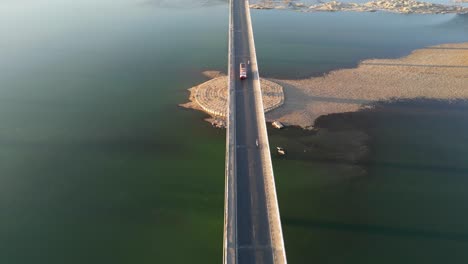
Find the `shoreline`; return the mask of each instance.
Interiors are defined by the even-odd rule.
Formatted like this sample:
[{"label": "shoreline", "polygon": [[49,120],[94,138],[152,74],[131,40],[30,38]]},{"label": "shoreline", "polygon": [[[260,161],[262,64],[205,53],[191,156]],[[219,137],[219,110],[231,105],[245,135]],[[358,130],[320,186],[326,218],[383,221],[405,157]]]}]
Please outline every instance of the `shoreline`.
[{"label": "shoreline", "polygon": [[[315,120],[321,116],[337,113],[354,112],[371,107],[380,102],[388,102],[411,99],[456,100],[468,100],[468,90],[465,86],[468,82],[468,42],[464,43],[436,45],[414,50],[407,56],[394,59],[370,59],[362,61],[354,68],[333,70],[321,76],[295,80],[267,79],[283,87],[284,95],[284,103],[279,107],[265,114],[266,122],[279,121],[288,126],[298,126],[304,129],[313,129]],[[190,108],[198,108],[188,105],[181,105]]]},{"label": "shoreline", "polygon": [[259,0],[249,6],[253,9],[268,10],[272,9],[279,10],[288,10],[300,12],[388,12],[402,14],[468,14],[468,7],[459,4],[467,3],[468,0],[458,0],[453,5],[438,4],[427,2],[412,0],[373,0],[365,3],[343,2],[334,0],[325,2],[319,1],[315,4],[309,4],[293,0],[289,0],[281,2],[275,1]]}]

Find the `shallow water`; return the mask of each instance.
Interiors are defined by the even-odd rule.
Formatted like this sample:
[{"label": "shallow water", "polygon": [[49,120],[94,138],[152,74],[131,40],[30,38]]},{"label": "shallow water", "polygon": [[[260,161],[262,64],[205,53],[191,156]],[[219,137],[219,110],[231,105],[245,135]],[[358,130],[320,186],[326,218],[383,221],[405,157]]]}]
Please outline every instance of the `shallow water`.
[{"label": "shallow water", "polygon": [[[274,159],[279,196],[284,198],[282,212],[284,229],[290,262],[306,263],[310,262],[329,263],[440,263],[447,260],[452,263],[464,263],[468,258],[466,247],[468,236],[466,205],[467,195],[464,189],[468,180],[467,154],[468,104],[464,102],[447,103],[442,101],[420,100],[410,100],[380,105],[375,109],[356,113],[336,114],[321,118],[316,122],[320,132],[301,132],[293,128],[283,131],[271,131],[272,144],[282,144],[291,154],[287,161],[278,158]],[[368,156],[354,163],[346,158],[351,153],[359,151],[363,147],[368,147]],[[368,143],[361,145],[351,144],[360,132],[369,135]],[[296,140],[288,140],[292,135]],[[308,251],[307,260],[303,257]]]},{"label": "shallow water", "polygon": [[[141,1],[0,1],[0,8],[0,162],[0,263],[217,263],[221,260],[224,186],[224,131],[213,129],[200,119],[205,115],[178,108],[177,104],[186,101],[186,89],[204,80],[199,72],[210,69],[225,70],[227,63],[227,5],[194,3],[192,7],[180,9]],[[468,41],[464,23],[450,24],[455,16],[401,16],[390,14],[348,14],[328,13],[306,14],[272,11],[252,11],[253,16],[260,70],[264,76],[286,78],[307,76],[342,67],[353,67],[361,58],[402,56],[417,47],[448,42]],[[351,186],[342,182],[342,177],[352,177],[357,171],[344,169],[331,162],[318,164],[309,160],[274,160],[288,252],[291,262],[304,262],[314,247],[317,262],[333,263],[321,248],[326,246],[335,252],[348,252],[356,261],[365,262],[366,252],[348,246],[347,240],[359,239],[367,243],[375,237],[363,237],[336,227],[332,234],[319,216],[344,215],[350,210],[357,216],[358,208],[342,202]],[[391,203],[395,193],[360,192],[357,188],[355,192],[373,202],[363,209],[362,224],[380,226],[379,218],[365,218],[366,214],[379,214],[390,208],[396,211],[401,200]],[[320,185],[308,176],[322,174],[321,180],[335,179],[338,187],[330,193],[328,185]],[[309,206],[297,207],[298,197],[293,194],[314,194],[306,197],[318,202]],[[284,137],[285,144],[294,143],[296,138]],[[382,145],[376,157],[385,154],[386,147]],[[428,186],[427,193],[436,192],[435,186]],[[371,178],[380,174],[370,169]],[[344,225],[353,225],[357,223],[348,220]],[[392,183],[392,177],[386,177],[386,182]],[[305,224],[306,231],[297,227]],[[450,147],[444,153],[451,155]],[[421,246],[418,250],[432,249]],[[273,133],[272,142],[278,140]],[[382,244],[393,240],[391,236]]]}]

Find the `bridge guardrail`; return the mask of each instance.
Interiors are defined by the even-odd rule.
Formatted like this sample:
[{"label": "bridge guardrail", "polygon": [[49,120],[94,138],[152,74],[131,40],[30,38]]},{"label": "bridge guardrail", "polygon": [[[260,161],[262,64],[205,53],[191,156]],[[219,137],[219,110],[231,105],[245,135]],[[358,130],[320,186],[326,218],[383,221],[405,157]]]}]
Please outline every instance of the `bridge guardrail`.
[{"label": "bridge guardrail", "polygon": [[265,189],[268,211],[268,218],[269,220],[271,241],[273,250],[274,264],[285,264],[287,263],[282,230],[274,178],[267,132],[265,118],[260,82],[255,45],[249,5],[249,1],[245,0],[245,9],[248,27],[249,42],[250,48],[251,65],[253,74],[254,84],[254,95],[256,103],[256,113],[260,132],[259,139],[260,144],[263,146],[261,150],[262,154],[262,161],[265,180]]},{"label": "bridge guardrail", "polygon": [[226,116],[226,149],[225,194],[224,228],[223,259],[224,264],[237,264],[237,238],[236,227],[237,223],[236,200],[236,170],[235,166],[236,162],[236,127],[231,125],[235,119],[235,112],[230,113],[230,109],[234,109],[235,103],[235,92],[233,71],[232,70],[235,62],[233,52],[234,43],[233,30],[233,9],[232,0],[230,0],[229,11],[229,28],[228,59],[228,90]]}]

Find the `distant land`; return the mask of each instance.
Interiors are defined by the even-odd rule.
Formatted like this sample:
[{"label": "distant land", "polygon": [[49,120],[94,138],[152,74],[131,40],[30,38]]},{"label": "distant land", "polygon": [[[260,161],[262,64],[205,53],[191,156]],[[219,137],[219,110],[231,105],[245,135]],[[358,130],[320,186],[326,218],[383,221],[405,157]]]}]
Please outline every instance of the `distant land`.
[{"label": "distant land", "polygon": [[[343,11],[366,12],[372,12],[381,11],[406,14],[414,13],[417,14],[446,14],[450,13],[461,14],[468,14],[468,8],[457,5],[447,5],[411,0],[380,0],[370,1],[366,3],[352,3],[336,1],[323,2],[321,1],[317,4],[308,4],[293,0],[287,0],[282,2],[265,0],[261,0],[249,6],[254,9],[285,9],[303,12],[310,12],[325,11],[332,12]],[[457,2],[468,2],[468,0],[457,0]]]},{"label": "distant land", "polygon": [[[278,120],[287,125],[299,126],[303,128],[312,128],[316,119],[320,116],[334,113],[353,112],[365,108],[370,108],[379,102],[425,98],[425,99],[448,100],[468,100],[468,42],[458,44],[446,44],[428,47],[414,51],[408,56],[396,59],[372,59],[362,61],[357,68],[336,70],[319,77],[314,77],[306,79],[292,80],[268,79],[268,80],[281,86],[284,94],[282,105],[266,114],[266,120],[270,122]],[[191,104],[185,104],[189,108],[200,109],[193,105],[197,103],[192,100]],[[201,85],[191,88],[192,94]],[[219,117],[211,116],[215,119],[220,119]]]}]

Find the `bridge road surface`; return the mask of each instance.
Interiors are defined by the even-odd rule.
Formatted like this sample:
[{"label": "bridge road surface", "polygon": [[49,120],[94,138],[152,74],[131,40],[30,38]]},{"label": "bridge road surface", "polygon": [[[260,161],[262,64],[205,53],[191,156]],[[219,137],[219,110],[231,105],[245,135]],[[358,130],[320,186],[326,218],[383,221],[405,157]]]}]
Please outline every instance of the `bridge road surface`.
[{"label": "bridge road surface", "polygon": [[[255,107],[253,88],[252,70],[249,63],[251,51],[249,44],[248,27],[245,9],[246,5],[246,0],[230,0],[234,2],[232,13],[234,37],[234,62],[235,79],[234,83],[235,93],[236,168],[237,210],[237,260],[239,264],[262,263],[274,263],[269,224],[265,188],[264,176],[260,150],[261,146],[257,146],[256,141],[259,137],[259,131]],[[247,69],[247,79],[239,80],[240,68],[240,63],[246,63]]]}]

